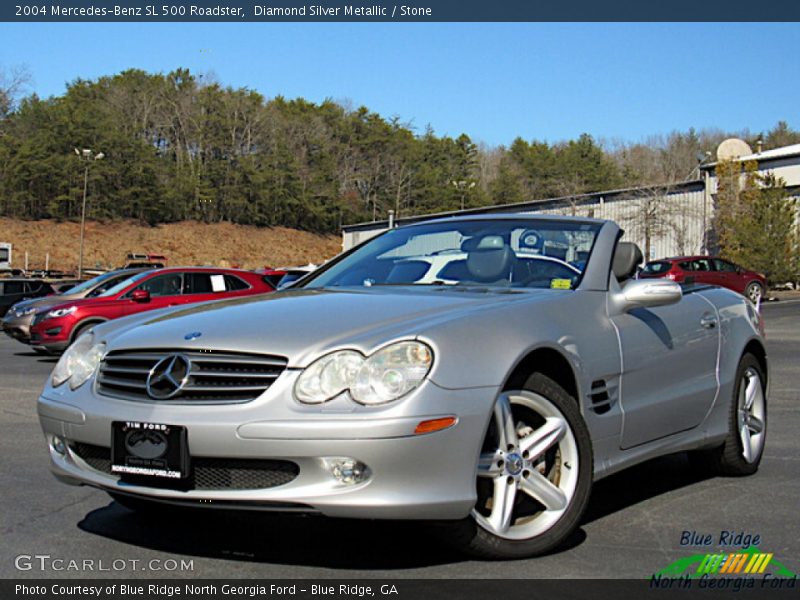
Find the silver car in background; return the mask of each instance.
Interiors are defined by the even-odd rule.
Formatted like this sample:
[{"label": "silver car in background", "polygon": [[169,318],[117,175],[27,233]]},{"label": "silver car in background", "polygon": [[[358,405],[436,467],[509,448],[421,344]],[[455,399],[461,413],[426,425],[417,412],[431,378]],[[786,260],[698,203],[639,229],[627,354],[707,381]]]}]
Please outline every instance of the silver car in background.
[{"label": "silver car in background", "polygon": [[578,526],[594,481],[629,466],[663,454],[689,450],[721,474],[742,475],[756,472],[765,447],[768,368],[761,318],[749,300],[716,286],[683,288],[671,281],[632,279],[643,256],[612,221],[507,214],[440,219],[391,230],[334,259],[287,290],[272,295],[166,309],[99,325],[83,336],[61,357],[37,404],[55,475],[63,482],[100,487],[129,508],[144,509],[168,505],[314,512],[336,517],[438,520],[453,542],[474,555],[497,558],[532,556],[553,550]]},{"label": "silver car in background", "polygon": [[[9,309],[3,318],[1,324],[3,332],[10,337],[24,344],[28,344],[30,340],[30,329],[36,312],[44,308],[57,305],[73,299],[90,298],[96,297],[120,282],[145,269],[123,269],[104,273],[86,281],[80,282],[63,293],[25,300],[17,303]],[[35,351],[46,352],[43,348],[34,347]]]}]

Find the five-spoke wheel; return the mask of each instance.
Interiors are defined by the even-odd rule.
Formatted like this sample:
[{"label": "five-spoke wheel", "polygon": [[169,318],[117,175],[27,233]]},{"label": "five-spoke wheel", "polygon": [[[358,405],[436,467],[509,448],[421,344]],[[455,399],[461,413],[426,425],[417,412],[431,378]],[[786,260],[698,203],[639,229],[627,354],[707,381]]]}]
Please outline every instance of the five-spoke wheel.
[{"label": "five-spoke wheel", "polygon": [[520,558],[546,553],[560,546],[577,527],[588,500],[593,474],[593,462],[590,436],[576,400],[553,380],[536,372],[528,378],[521,390],[501,393],[496,399],[476,468],[476,503],[469,518],[450,526],[448,539],[473,555],[491,558]]},{"label": "five-spoke wheel", "polygon": [[751,464],[761,457],[765,438],[766,406],[763,385],[759,374],[754,367],[749,367],[744,370],[739,385],[737,408],[737,425],[742,446],[742,456],[747,463]]},{"label": "five-spoke wheel", "polygon": [[492,423],[478,465],[479,500],[472,514],[478,524],[495,535],[510,539],[526,539],[546,531],[564,514],[575,492],[580,460],[574,435],[565,417],[555,405],[542,395],[526,391],[500,395],[495,405]]}]

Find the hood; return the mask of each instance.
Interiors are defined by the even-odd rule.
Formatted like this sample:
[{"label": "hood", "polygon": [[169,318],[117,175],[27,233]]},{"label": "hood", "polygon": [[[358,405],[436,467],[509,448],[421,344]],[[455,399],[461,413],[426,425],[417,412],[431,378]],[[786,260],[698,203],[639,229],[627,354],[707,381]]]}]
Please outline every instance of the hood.
[{"label": "hood", "polygon": [[69,296],[61,295],[53,295],[30,299],[19,302],[14,305],[14,308],[34,308],[38,310],[44,308],[48,308],[60,304],[69,303]]},{"label": "hood", "polygon": [[37,299],[38,301],[46,300],[50,302],[35,305],[37,309],[42,308],[54,309],[59,308],[66,308],[72,306],[82,307],[97,306],[101,306],[118,302],[117,297],[100,297],[86,298],[82,296],[71,296],[67,294],[63,295],[58,295]]},{"label": "hood", "polygon": [[[354,348],[366,353],[389,341],[423,335],[428,328],[445,321],[470,318],[475,312],[490,310],[554,293],[549,290],[529,290],[517,292],[494,290],[475,291],[427,287],[417,290],[410,288],[384,288],[336,290],[292,290],[265,295],[218,301],[141,315],[100,326],[95,332],[108,341],[109,349],[191,348],[274,354],[288,357],[290,366],[303,367],[323,353],[341,347]],[[190,342],[184,339],[189,333],[201,335]]]}]

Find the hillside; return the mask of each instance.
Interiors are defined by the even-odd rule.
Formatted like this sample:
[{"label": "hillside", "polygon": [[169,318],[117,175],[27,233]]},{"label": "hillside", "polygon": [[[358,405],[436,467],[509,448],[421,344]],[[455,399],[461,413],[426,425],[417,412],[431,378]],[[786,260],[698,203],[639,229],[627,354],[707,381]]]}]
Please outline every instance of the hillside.
[{"label": "hillside", "polygon": [[[266,266],[282,266],[318,263],[335,255],[342,249],[339,236],[323,236],[282,227],[266,228],[220,223],[209,224],[187,221],[151,227],[133,221],[87,222],[85,239],[84,268],[109,268],[122,266],[128,252],[147,252],[167,255],[171,266],[190,265],[237,266],[250,269]],[[25,251],[29,253],[29,267],[44,267],[46,253],[50,253],[50,269],[73,270],[78,264],[80,224],[73,222],[58,222],[50,220],[28,221],[0,218],[0,241],[13,244],[13,267],[24,267]]]}]

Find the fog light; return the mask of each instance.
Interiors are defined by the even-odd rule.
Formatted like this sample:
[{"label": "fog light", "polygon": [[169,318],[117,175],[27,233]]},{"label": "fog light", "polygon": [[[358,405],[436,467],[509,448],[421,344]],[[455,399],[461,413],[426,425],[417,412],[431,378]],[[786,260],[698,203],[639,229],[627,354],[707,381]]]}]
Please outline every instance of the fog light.
[{"label": "fog light", "polygon": [[365,481],[369,476],[369,469],[365,464],[351,458],[330,458],[325,460],[328,469],[336,480],[340,483],[346,485],[353,485]]},{"label": "fog light", "polygon": [[66,445],[64,441],[61,437],[57,436],[53,436],[51,444],[52,447],[55,452],[60,455],[66,455]]}]

